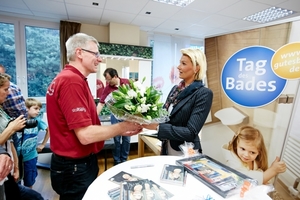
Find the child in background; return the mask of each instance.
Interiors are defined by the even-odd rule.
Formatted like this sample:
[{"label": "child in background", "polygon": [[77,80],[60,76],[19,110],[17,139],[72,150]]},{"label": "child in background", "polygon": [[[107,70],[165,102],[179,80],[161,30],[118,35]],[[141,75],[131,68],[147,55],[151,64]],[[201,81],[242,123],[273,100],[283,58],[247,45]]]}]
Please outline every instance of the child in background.
[{"label": "child in background", "polygon": [[[24,176],[23,181],[25,186],[32,188],[33,185],[37,176],[37,166],[36,168],[38,154],[45,146],[49,138],[48,125],[38,116],[42,107],[42,103],[37,100],[32,98],[28,98],[25,102],[26,107],[28,114],[28,119],[33,119],[37,120],[38,124],[35,128],[24,129],[24,134],[23,143],[21,147],[22,133],[17,133],[17,137],[16,148],[18,155],[20,155],[20,151],[22,152],[24,164]],[[37,146],[38,142],[38,134],[41,129],[46,131],[42,144]]]},{"label": "child in background", "polygon": [[286,164],[277,157],[273,162],[269,168],[268,165],[268,160],[266,148],[264,142],[263,137],[260,131],[250,126],[242,126],[238,131],[228,145],[224,145],[223,148],[224,154],[225,152],[226,165],[252,178],[257,180],[259,184],[268,184],[268,180],[269,181],[278,174],[285,172],[286,168]]}]

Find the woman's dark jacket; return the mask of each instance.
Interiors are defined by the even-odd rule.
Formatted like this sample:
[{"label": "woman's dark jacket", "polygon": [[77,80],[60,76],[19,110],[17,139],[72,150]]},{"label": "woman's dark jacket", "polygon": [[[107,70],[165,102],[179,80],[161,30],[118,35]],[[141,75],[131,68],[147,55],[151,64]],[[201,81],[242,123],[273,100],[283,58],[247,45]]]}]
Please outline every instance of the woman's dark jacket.
[{"label": "woman's dark jacket", "polygon": [[[212,103],[213,95],[212,91],[210,89],[203,86],[202,81],[195,81],[181,92],[179,96],[181,95],[181,100],[177,104],[173,105],[173,109],[170,114],[170,119],[168,122],[159,124],[158,138],[161,140],[169,140],[171,146],[174,150],[178,151],[180,150],[179,146],[185,142],[194,142],[194,149],[198,149],[201,154],[202,152],[199,136],[198,135],[203,126],[210,111]],[[170,96],[171,92],[167,95]],[[164,150],[162,148],[162,153]]]}]

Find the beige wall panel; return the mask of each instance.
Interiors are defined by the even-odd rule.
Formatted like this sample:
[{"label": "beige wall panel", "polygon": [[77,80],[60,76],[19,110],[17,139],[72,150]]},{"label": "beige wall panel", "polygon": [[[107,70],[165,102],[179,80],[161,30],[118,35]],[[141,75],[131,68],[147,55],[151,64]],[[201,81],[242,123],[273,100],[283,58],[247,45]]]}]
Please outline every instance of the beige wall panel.
[{"label": "beige wall panel", "polygon": [[212,90],[214,95],[211,110],[212,122],[215,122],[220,121],[213,115],[216,111],[221,109],[220,88],[220,79],[219,81],[220,75],[219,77],[220,73],[218,66],[217,51],[217,42],[216,38],[210,38],[205,40],[205,52],[207,59],[207,79],[209,88]]},{"label": "beige wall panel", "polygon": [[109,42],[108,27],[108,26],[93,25],[89,24],[81,24],[81,32],[85,33],[94,37],[99,41],[97,42],[102,42],[107,43]]},{"label": "beige wall panel", "polygon": [[140,40],[139,45],[142,46],[149,46],[148,43],[148,36],[147,32],[143,31],[140,31]]},{"label": "beige wall panel", "polygon": [[111,22],[109,25],[109,42],[112,43],[121,44],[136,45],[140,45],[140,31],[139,27],[131,25],[122,24],[114,23]]},{"label": "beige wall panel", "polygon": [[141,31],[140,32],[139,27],[130,25],[118,24],[114,23],[109,26],[105,26],[86,24],[81,24],[81,32],[85,33],[94,37],[100,42],[107,43],[113,43],[124,44],[142,46],[149,46],[148,43],[148,36],[146,32],[145,31]]},{"label": "beige wall panel", "polygon": [[129,65],[127,66],[130,66],[130,72],[139,72],[139,61],[137,60],[129,60]]}]

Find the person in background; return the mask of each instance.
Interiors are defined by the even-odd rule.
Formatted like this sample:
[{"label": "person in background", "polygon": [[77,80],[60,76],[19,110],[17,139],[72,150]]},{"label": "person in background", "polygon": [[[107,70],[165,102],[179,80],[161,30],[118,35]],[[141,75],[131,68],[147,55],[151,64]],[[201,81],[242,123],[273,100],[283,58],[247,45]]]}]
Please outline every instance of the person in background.
[{"label": "person in background", "polygon": [[202,153],[202,150],[199,137],[198,135],[204,124],[209,113],[212,104],[213,94],[211,90],[204,86],[204,80],[206,76],[206,72],[207,66],[205,54],[199,49],[187,48],[185,49],[181,49],[182,56],[181,57],[179,66],[177,68],[179,71],[179,78],[183,80],[177,85],[174,86],[169,93],[164,106],[170,114],[168,122],[160,123],[144,124],[143,127],[152,130],[157,130],[158,134],[158,139],[162,140],[162,144],[161,155],[183,155],[179,147],[179,146],[185,142],[190,142],[194,145],[194,149]]},{"label": "person in background", "polygon": [[252,178],[257,180],[259,184],[268,184],[269,181],[278,174],[285,172],[286,168],[286,164],[277,157],[269,168],[268,163],[267,151],[265,146],[263,137],[260,131],[254,127],[248,126],[241,126],[228,145],[224,145],[222,149],[226,160],[226,165]]},{"label": "person in background", "polygon": [[98,97],[100,100],[103,90],[104,90],[104,86],[103,82],[99,79],[97,79],[96,82],[96,86],[97,92],[96,90],[97,95],[97,99]]},{"label": "person in background", "polygon": [[[38,174],[37,168],[36,166],[37,162],[38,152],[41,152],[45,146],[49,138],[49,133],[47,124],[38,116],[42,107],[42,103],[34,98],[27,98],[25,102],[28,114],[27,120],[36,120],[38,125],[32,128],[28,128],[24,129],[24,134],[23,132],[24,137],[22,139],[22,133],[18,132],[17,135],[17,142],[15,142],[18,156],[22,153],[24,165],[24,173],[23,182],[25,186],[32,188],[35,182],[35,180]],[[42,144],[37,146],[38,142],[38,134],[41,129],[46,131]]]},{"label": "person in background", "polygon": [[[100,101],[97,107],[97,111],[99,115],[105,103],[105,100],[110,93],[118,89],[118,86],[125,84],[129,84],[129,80],[124,78],[120,78],[116,69],[111,68],[107,68],[104,72],[103,75],[105,78],[107,82],[107,84],[101,96]],[[115,147],[112,152],[113,153],[114,165],[124,162],[127,160],[130,150],[130,137],[128,136],[116,136],[115,135],[114,140]],[[120,122],[112,113],[111,115],[111,124],[115,124],[119,122]]]},{"label": "person in background", "polygon": [[[8,174],[8,180],[4,182],[6,199],[8,200],[10,199],[33,200],[43,200],[43,197],[37,192],[31,189],[16,183],[14,185],[13,183],[18,180],[19,176],[18,162],[18,158],[17,153],[11,138],[14,133],[24,128],[26,123],[26,118],[22,115],[18,116],[17,118],[13,119],[4,111],[2,107],[2,103],[6,100],[8,93],[9,95],[10,77],[8,74],[2,73],[0,75],[0,105],[1,103],[0,110],[0,144],[7,152],[11,157],[13,161],[13,165],[12,167],[11,174],[12,175]],[[20,195],[17,198],[16,195]]]},{"label": "person in background", "polygon": [[[16,118],[20,116],[21,115],[27,116],[27,112],[25,104],[25,100],[22,93],[21,92],[20,88],[16,85],[14,83],[10,82],[9,90],[9,94],[8,94],[6,99],[3,103],[2,105],[5,112],[9,114],[10,117]],[[0,64],[0,73],[5,73],[6,71],[5,67],[4,66]]]},{"label": "person in background", "polygon": [[46,98],[47,116],[51,141],[49,146],[53,152],[51,160],[51,181],[52,187],[60,196],[60,200],[81,200],[90,184],[96,179],[99,170],[97,156],[96,154],[103,148],[105,140],[119,135],[130,136],[138,133],[143,129],[140,125],[126,121],[111,125],[101,126],[93,97],[88,86],[87,77],[90,73],[96,73],[98,65],[102,60],[99,53],[98,41],[93,37],[83,33],[77,33],[69,38],[66,43],[67,59],[69,63],[64,68],[53,80],[49,86],[47,91]]}]

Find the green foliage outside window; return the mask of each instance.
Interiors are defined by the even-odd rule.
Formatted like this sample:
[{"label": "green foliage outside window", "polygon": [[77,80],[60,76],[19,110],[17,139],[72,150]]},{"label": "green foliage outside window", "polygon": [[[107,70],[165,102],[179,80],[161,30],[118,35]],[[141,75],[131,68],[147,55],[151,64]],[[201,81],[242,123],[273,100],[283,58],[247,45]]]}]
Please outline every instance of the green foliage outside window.
[{"label": "green foliage outside window", "polygon": [[4,23],[0,23],[0,64],[2,64],[6,69],[6,73],[10,75],[11,77],[11,82],[17,83],[16,82],[16,68],[15,49],[15,38],[14,25],[12,24]]},{"label": "green foliage outside window", "polygon": [[24,96],[35,97],[44,97],[46,94],[47,88],[55,76],[61,71],[60,62],[60,52],[59,31],[58,29],[44,28],[32,26],[25,26],[25,41],[26,51],[22,52],[26,57],[26,63],[22,66],[16,66],[16,58],[15,35],[14,24],[0,23],[0,63],[6,68],[6,72],[12,77],[11,82],[18,84],[16,79],[17,75],[17,69],[25,70],[17,76],[21,77],[27,74],[27,89],[28,93]]},{"label": "green foliage outside window", "polygon": [[26,48],[27,72],[28,92],[28,96],[32,97],[36,97],[45,96],[47,89],[49,85],[53,79],[60,71],[60,49],[59,34],[59,30],[55,29],[43,28],[28,26],[25,27],[26,41]]},{"label": "green foliage outside window", "polygon": [[100,47],[99,48],[100,54],[105,55],[109,55],[128,56],[139,57],[147,59],[152,59],[153,55],[153,48],[151,47],[140,46],[128,45],[119,44],[103,43],[99,43]]}]

